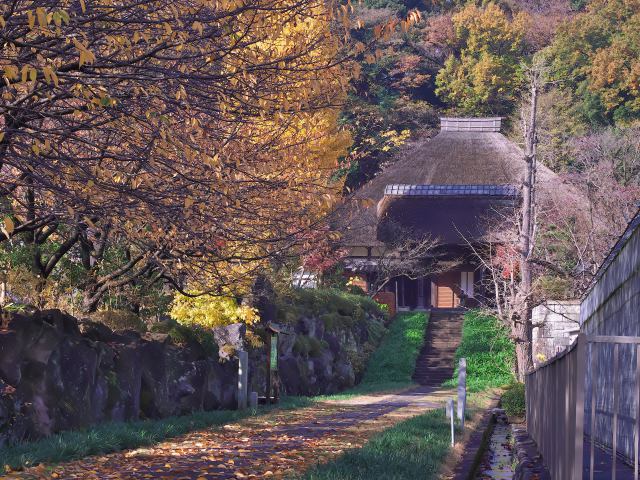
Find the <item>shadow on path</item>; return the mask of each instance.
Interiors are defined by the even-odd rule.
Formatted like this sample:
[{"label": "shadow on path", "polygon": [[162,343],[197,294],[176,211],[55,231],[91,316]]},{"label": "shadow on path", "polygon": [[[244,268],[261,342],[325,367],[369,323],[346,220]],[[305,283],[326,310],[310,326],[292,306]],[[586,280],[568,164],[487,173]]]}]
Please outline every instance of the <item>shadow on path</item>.
[{"label": "shadow on path", "polygon": [[279,477],[339,455],[343,450],[361,445],[372,434],[404,419],[442,406],[443,397],[452,393],[422,387],[401,393],[378,396],[364,396],[337,402],[323,402],[311,407],[288,411],[278,411],[219,428],[198,431],[160,443],[152,447],[120,452],[99,457],[91,457],[61,465],[46,473],[41,469],[32,469],[12,478],[115,479],[166,479],[189,480]]}]

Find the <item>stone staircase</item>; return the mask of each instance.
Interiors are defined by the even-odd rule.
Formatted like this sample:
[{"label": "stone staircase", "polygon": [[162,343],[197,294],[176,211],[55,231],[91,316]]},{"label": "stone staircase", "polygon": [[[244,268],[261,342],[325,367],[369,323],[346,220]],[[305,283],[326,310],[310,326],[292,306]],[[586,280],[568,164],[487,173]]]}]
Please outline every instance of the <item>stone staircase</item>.
[{"label": "stone staircase", "polygon": [[428,322],[424,345],[417,359],[413,378],[417,383],[427,386],[439,386],[446,380],[452,378],[455,365],[455,352],[460,343],[464,311],[458,310],[438,310],[432,311]]}]

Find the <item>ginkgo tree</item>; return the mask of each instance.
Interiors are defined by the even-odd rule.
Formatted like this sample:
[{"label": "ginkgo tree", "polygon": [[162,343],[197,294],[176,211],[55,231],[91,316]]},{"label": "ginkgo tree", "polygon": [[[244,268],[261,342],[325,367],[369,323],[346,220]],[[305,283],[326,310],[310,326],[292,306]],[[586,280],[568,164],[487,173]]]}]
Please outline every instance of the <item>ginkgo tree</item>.
[{"label": "ginkgo tree", "polygon": [[[105,293],[141,278],[169,283],[186,294],[185,287],[226,293],[231,287],[244,284],[237,275],[250,276],[271,257],[295,246],[306,230],[318,224],[335,202],[342,185],[331,174],[350,142],[349,134],[338,127],[337,116],[350,82],[352,55],[365,54],[365,44],[345,50],[351,6],[316,0],[139,0],[17,0],[0,5],[0,99],[0,207],[3,220],[0,241],[19,239],[34,247],[33,272],[46,279],[61,258],[74,252],[86,270],[84,310],[94,311]],[[125,249],[123,261],[108,271],[100,267],[107,251],[114,244]],[[380,26],[377,36],[419,20],[413,17]],[[57,248],[43,250],[40,246],[53,239]]]}]

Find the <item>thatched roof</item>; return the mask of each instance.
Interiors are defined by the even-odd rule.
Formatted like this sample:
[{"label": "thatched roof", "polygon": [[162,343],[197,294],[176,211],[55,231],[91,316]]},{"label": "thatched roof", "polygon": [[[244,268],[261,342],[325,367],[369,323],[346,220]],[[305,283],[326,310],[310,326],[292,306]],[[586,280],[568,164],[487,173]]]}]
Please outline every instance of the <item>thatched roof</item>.
[{"label": "thatched roof", "polygon": [[[520,186],[526,169],[523,151],[499,132],[499,121],[497,128],[484,128],[482,132],[475,128],[463,129],[468,119],[460,119],[457,127],[454,119],[443,119],[443,130],[433,138],[418,141],[399,152],[397,161],[381,172],[354,194],[343,229],[345,245],[354,246],[372,246],[379,245],[377,230],[379,215],[383,216],[392,207],[398,211],[401,202],[406,205],[407,196],[401,201],[385,197],[385,189],[391,185],[431,185]],[[556,197],[566,188],[559,177],[543,165],[539,165],[537,176],[540,188],[540,197]],[[424,225],[429,224],[428,212],[414,209],[414,215],[420,215]],[[479,213],[470,208],[466,215],[474,217]],[[466,201],[470,206],[475,202],[470,196]],[[445,205],[439,204],[440,216]],[[496,119],[482,119],[487,121]]]}]

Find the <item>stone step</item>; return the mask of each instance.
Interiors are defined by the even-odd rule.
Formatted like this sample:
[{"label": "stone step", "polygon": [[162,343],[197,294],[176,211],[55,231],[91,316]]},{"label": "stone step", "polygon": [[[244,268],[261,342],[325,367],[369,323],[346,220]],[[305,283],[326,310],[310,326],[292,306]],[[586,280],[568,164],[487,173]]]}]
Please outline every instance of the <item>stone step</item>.
[{"label": "stone step", "polygon": [[431,372],[434,370],[438,370],[442,369],[451,370],[451,371],[455,370],[451,365],[451,363],[447,363],[443,362],[439,363],[435,362],[434,363],[430,363],[426,365],[420,365],[414,370],[417,372]]},{"label": "stone step", "polygon": [[463,321],[461,312],[441,311],[432,313],[425,334],[425,343],[419,354],[413,375],[413,379],[422,385],[437,386],[453,377],[455,362],[455,353],[460,343]]},{"label": "stone step", "polygon": [[430,375],[437,374],[450,375],[456,370],[450,369],[441,369],[435,368],[437,369],[417,370],[413,373],[416,375]]}]

